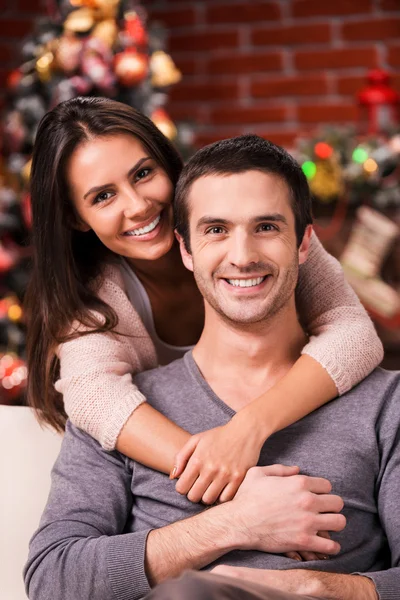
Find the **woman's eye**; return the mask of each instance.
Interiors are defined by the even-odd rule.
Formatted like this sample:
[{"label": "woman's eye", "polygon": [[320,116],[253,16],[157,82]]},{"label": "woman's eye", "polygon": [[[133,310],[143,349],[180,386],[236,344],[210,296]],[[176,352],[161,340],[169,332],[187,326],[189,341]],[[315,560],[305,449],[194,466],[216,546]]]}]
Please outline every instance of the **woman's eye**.
[{"label": "woman's eye", "polygon": [[143,179],[145,177],[151,172],[151,169],[149,168],[144,168],[142,169],[136,173],[135,178],[137,180]]},{"label": "woman's eye", "polygon": [[97,195],[94,199],[93,204],[98,204],[104,202],[108,200],[112,197],[112,192],[101,192],[101,193]]},{"label": "woman's eye", "polygon": [[277,227],[276,226],[271,224],[266,223],[260,225],[259,228],[260,231],[277,231]]}]

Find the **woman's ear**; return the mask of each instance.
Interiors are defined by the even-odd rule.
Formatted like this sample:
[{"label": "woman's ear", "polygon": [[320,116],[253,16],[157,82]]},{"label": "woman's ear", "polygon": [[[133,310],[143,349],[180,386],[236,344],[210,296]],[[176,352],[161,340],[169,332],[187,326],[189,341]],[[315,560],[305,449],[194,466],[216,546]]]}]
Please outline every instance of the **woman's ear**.
[{"label": "woman's ear", "polygon": [[72,214],[68,216],[68,224],[71,228],[81,232],[87,232],[91,230],[91,227],[81,220],[79,216],[75,214]]},{"label": "woman's ear", "polygon": [[305,230],[305,232],[302,241],[298,250],[299,264],[303,264],[307,259],[311,241],[311,237],[313,232],[313,228],[312,225],[308,225]]},{"label": "woman's ear", "polygon": [[181,235],[175,230],[174,232],[177,239],[179,243],[182,260],[184,264],[187,269],[193,272],[193,263],[192,256],[188,250],[187,251],[185,243]]}]

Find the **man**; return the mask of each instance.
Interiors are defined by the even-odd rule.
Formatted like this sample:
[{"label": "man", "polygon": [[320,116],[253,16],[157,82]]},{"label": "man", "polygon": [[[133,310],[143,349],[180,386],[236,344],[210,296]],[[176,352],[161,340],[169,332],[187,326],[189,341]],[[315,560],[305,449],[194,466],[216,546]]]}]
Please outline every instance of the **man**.
[{"label": "man", "polygon": [[[296,598],[291,593],[334,600],[391,600],[398,597],[400,586],[400,450],[398,442],[400,374],[377,370],[353,391],[271,437],[261,452],[259,465],[273,465],[250,469],[233,501],[207,509],[176,493],[172,480],[118,454],[105,452],[89,436],[69,425],[54,473],[52,490],[40,527],[32,541],[25,577],[31,599],[139,599],[147,594],[177,599],[184,589],[184,598]],[[298,358],[306,338],[297,318],[294,294],[299,264],[306,260],[311,231],[310,200],[306,181],[295,161],[281,149],[252,135],[220,142],[198,152],[184,169],[176,194],[176,214],[183,261],[192,270],[205,300],[206,317],[203,335],[194,350],[170,365],[139,375],[135,380],[153,406],[193,433],[222,425],[267,388],[275,384]],[[282,554],[294,550],[310,550],[335,555],[327,561],[297,562]],[[180,575],[185,569],[215,569],[216,576],[196,575],[157,587],[160,582]],[[345,502],[346,528],[341,498],[331,493],[331,484]],[[318,531],[331,531],[332,540],[317,536]],[[295,468],[278,465],[299,465],[302,475]]]}]

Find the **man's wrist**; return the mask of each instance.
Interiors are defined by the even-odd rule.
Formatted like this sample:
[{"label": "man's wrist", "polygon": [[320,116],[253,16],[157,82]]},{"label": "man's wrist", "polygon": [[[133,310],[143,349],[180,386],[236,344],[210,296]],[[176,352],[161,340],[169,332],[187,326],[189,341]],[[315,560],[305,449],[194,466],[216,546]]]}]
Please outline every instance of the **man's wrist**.
[{"label": "man's wrist", "polygon": [[329,600],[353,600],[357,597],[357,600],[378,600],[378,595],[373,581],[367,577],[360,575],[347,575],[313,571],[310,576],[306,589],[302,590],[302,594],[307,594],[313,597],[322,598]]}]

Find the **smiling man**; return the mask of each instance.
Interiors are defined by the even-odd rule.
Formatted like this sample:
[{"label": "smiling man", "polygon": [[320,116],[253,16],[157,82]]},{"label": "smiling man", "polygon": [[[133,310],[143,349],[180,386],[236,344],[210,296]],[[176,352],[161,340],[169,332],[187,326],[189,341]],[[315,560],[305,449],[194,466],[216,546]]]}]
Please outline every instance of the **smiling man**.
[{"label": "smiling man", "polygon": [[[136,600],[143,598],[198,600],[281,600],[313,598],[336,600],[395,600],[400,588],[400,459],[399,435],[400,413],[400,374],[377,369],[355,389],[269,438],[261,451],[259,465],[249,471],[233,500],[207,509],[176,493],[173,480],[117,453],[105,451],[87,435],[68,423],[61,454],[55,466],[50,498],[39,528],[32,541],[25,574],[31,599],[74,600]],[[306,260],[312,234],[310,197],[306,180],[298,164],[282,149],[253,135],[219,142],[199,151],[184,168],[176,193],[175,213],[183,260],[194,275],[205,302],[205,327],[195,350],[167,366],[137,375],[135,381],[153,406],[193,434],[223,425],[284,376],[299,356],[307,338],[297,318],[295,294],[299,265]],[[197,470],[187,469],[186,477],[196,493]],[[294,560],[284,553],[299,550],[308,561]],[[192,573],[175,581],[186,569],[214,571],[210,574]],[[317,560],[310,550],[332,555],[329,560]],[[301,476],[293,467],[281,465],[299,465]],[[332,539],[321,537],[328,530]]]}]

